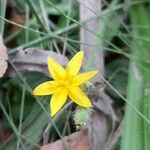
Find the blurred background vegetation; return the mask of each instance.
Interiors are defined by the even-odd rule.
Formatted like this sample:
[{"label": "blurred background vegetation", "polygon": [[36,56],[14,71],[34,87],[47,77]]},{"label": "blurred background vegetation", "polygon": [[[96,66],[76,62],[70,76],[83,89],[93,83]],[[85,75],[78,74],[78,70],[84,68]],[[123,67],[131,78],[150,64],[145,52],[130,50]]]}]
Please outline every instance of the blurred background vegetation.
[{"label": "blurred background vegetation", "polygon": [[[114,132],[121,126],[121,133],[116,138],[115,144],[110,148],[117,150],[121,149],[126,150],[149,150],[150,124],[150,111],[149,107],[150,101],[150,4],[149,0],[101,0],[101,9],[98,13],[93,11],[101,24],[98,33],[95,33],[98,39],[97,45],[89,45],[89,43],[81,43],[91,47],[91,49],[100,47],[104,52],[104,67],[105,73],[104,78],[108,81],[104,85],[105,91],[113,101],[113,107],[118,118]],[[75,106],[69,103],[52,119],[49,114],[49,97],[36,98],[32,96],[32,89],[40,83],[49,79],[49,77],[41,73],[29,72],[19,73],[16,67],[10,59],[9,65],[18,75],[13,77],[6,75],[0,79],[0,149],[6,150],[19,149],[32,149],[64,137],[65,135],[69,135],[77,130],[73,117]],[[19,51],[27,48],[31,48],[43,49],[56,52],[69,58],[80,49],[80,37],[79,32],[80,28],[86,28],[79,19],[79,13],[80,0],[31,0],[0,0],[0,31],[3,36],[4,42],[8,49],[9,58]],[[121,124],[124,119],[124,125]],[[127,104],[125,109],[126,102]]]}]

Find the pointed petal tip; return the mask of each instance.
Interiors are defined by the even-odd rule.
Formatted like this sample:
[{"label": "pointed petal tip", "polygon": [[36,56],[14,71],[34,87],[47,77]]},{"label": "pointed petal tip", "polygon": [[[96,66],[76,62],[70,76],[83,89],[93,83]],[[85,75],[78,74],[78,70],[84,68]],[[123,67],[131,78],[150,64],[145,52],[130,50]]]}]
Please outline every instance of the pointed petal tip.
[{"label": "pointed petal tip", "polygon": [[89,99],[88,103],[83,107],[87,107],[88,108],[92,106],[92,105],[90,101]]},{"label": "pointed petal tip", "polygon": [[51,117],[54,117],[57,113],[59,110],[57,111],[53,111],[55,110],[51,109],[50,114]]},{"label": "pointed petal tip", "polygon": [[56,113],[52,113],[51,111],[50,116],[53,117],[54,117]]},{"label": "pointed petal tip", "polygon": [[31,93],[33,95],[35,95],[33,90]]},{"label": "pointed petal tip", "polygon": [[100,72],[96,70],[92,70],[94,71],[88,71],[91,72],[91,76],[92,74],[91,78]]},{"label": "pointed petal tip", "polygon": [[53,57],[49,56],[47,58],[47,63],[50,62],[56,61]]},{"label": "pointed petal tip", "polygon": [[37,93],[35,89],[30,93],[33,95],[37,95]]},{"label": "pointed petal tip", "polygon": [[35,96],[40,96],[39,91],[38,93],[36,89],[35,89],[30,93]]},{"label": "pointed petal tip", "polygon": [[77,104],[83,107],[89,108],[93,106],[92,105],[90,101],[91,100],[87,101],[85,102],[87,103],[81,104],[83,103],[79,104]]},{"label": "pointed petal tip", "polygon": [[50,60],[51,62],[51,57],[49,55],[47,58],[47,65],[49,65]]},{"label": "pointed petal tip", "polygon": [[50,56],[47,56],[47,60],[50,59]]},{"label": "pointed petal tip", "polygon": [[50,56],[47,57],[47,62],[52,60],[52,57]]},{"label": "pointed petal tip", "polygon": [[82,55],[83,58],[84,53],[81,49],[79,52],[76,53]]},{"label": "pointed petal tip", "polygon": [[98,73],[100,71],[94,70],[92,71],[94,75]]},{"label": "pointed petal tip", "polygon": [[84,52],[83,51],[79,51],[71,58],[74,59],[75,58],[80,60],[81,61],[82,61],[84,54]]},{"label": "pointed petal tip", "polygon": [[74,59],[75,56],[79,58],[80,56],[80,59],[83,59],[84,53],[82,50],[78,51],[73,57]]}]

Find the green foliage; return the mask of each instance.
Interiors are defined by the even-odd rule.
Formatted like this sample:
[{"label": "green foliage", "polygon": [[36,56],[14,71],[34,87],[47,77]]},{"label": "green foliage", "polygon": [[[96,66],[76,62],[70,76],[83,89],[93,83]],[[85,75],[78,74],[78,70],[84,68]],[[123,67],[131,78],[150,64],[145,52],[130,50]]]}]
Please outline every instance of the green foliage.
[{"label": "green foliage", "polygon": [[[128,60],[124,58],[120,58],[113,60],[106,65],[106,76],[115,89],[118,89],[116,90],[120,92],[119,93],[125,97],[126,97],[126,88],[127,84],[128,68]],[[116,93],[109,87],[107,87],[106,91],[114,98],[117,100],[118,99],[120,99],[120,96]],[[122,103],[122,100],[120,100],[120,103]]]},{"label": "green foliage", "polygon": [[[97,33],[92,33],[92,26],[89,30],[84,24],[84,22],[79,22],[79,11],[80,1],[66,0],[57,0],[53,1],[47,0],[42,1],[38,0],[26,0],[22,1],[18,0],[14,0],[14,4],[12,7],[17,13],[25,13],[26,22],[22,25],[16,23],[5,15],[6,7],[6,0],[0,0],[0,33],[4,35],[4,40],[9,48],[8,51],[10,57],[16,52],[29,47],[36,47],[48,50],[52,50],[67,56],[70,57],[78,50],[81,44],[85,44],[86,46],[90,46],[92,51],[104,50],[106,59],[105,68],[105,76],[108,81],[105,86],[106,91],[114,101],[114,105],[116,104],[122,107],[126,101],[124,130],[123,135],[121,149],[126,150],[149,150],[150,148],[149,144],[150,128],[149,119],[150,121],[150,111],[149,107],[150,103],[149,99],[150,79],[149,80],[150,69],[149,65],[150,56],[149,52],[150,44],[149,45],[150,37],[150,16],[148,11],[150,7],[149,2],[145,0],[141,1],[122,1],[114,0],[110,2],[106,1],[103,1],[103,9],[99,12],[91,11],[100,23]],[[89,118],[89,109],[87,113],[78,107],[74,116],[72,114],[73,108],[67,109],[70,105],[65,106],[55,118],[50,118],[49,111],[49,101],[50,97],[39,98],[32,95],[32,89],[40,83],[49,79],[41,74],[28,72],[13,78],[3,77],[0,81],[0,112],[2,112],[1,121],[1,129],[12,128],[13,134],[5,142],[0,145],[0,149],[8,150],[15,149],[32,149],[39,146],[42,140],[46,143],[51,142],[63,137],[66,134],[70,134],[73,129],[70,118],[74,117],[76,121],[83,125]],[[79,36],[79,28],[83,28],[92,34],[94,34],[97,38],[94,44],[86,43],[81,43]],[[87,69],[90,69],[92,63],[95,59],[91,55],[91,58],[87,64]],[[10,31],[8,27],[15,23],[16,30]],[[83,114],[88,114],[85,118],[77,114],[78,111]],[[116,145],[115,150],[119,150],[120,144],[120,140]]]},{"label": "green foliage", "polygon": [[[146,41],[142,41],[142,42],[139,46],[138,41],[135,37],[135,36],[144,37],[150,37],[150,29],[148,28],[136,28],[132,30],[133,36],[133,40],[132,38],[133,43],[132,52],[132,56],[134,57],[134,61],[130,63],[129,79],[128,86],[128,90],[127,94],[128,96],[128,100],[146,117],[150,120],[150,111],[149,107],[150,103],[150,94],[145,92],[150,90],[150,79],[149,72],[150,66],[148,62],[150,54],[149,52],[150,44],[150,43]],[[147,122],[140,116],[131,108],[127,105],[126,108],[124,129],[122,143],[122,150],[126,150],[130,149],[135,150],[144,150],[142,149],[149,150],[150,148],[149,144],[150,128],[150,124]],[[143,5],[138,5],[131,8],[131,17],[132,25],[146,26],[150,24],[149,12],[147,8]],[[141,55],[142,59],[139,57]],[[135,64],[137,63],[141,65],[139,65]]]}]

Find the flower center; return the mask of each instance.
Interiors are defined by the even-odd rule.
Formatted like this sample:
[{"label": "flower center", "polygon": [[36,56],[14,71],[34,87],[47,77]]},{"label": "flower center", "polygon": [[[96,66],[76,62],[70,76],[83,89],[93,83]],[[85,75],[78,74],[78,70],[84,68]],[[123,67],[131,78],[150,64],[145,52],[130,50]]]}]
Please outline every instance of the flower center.
[{"label": "flower center", "polygon": [[66,87],[66,89],[69,85],[69,83],[66,79],[66,81],[64,81],[64,87]]},{"label": "flower center", "polygon": [[66,80],[59,81],[60,85],[59,83],[60,87],[67,88],[69,87],[69,81],[67,80]]}]

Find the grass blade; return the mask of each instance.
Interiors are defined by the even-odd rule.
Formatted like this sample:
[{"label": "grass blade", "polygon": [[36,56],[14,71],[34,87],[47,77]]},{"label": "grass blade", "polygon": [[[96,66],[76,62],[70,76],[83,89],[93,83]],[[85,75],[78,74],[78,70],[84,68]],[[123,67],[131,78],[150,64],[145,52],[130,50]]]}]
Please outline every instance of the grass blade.
[{"label": "grass blade", "polygon": [[[127,94],[128,96],[128,100],[141,112],[143,113],[146,118],[150,119],[150,110],[148,106],[150,105],[150,94],[145,94],[145,90],[149,91],[150,87],[150,83],[149,74],[147,71],[143,71],[139,66],[137,66],[136,62],[140,63],[143,66],[148,70],[150,69],[150,65],[148,64],[146,59],[143,59],[142,61],[138,59],[139,51],[140,51],[140,56],[142,52],[143,57],[145,57],[150,56],[149,47],[150,49],[150,44],[146,41],[142,41],[142,44],[143,50],[141,51],[138,49],[136,44],[135,43],[135,36],[141,36],[149,37],[150,35],[150,29],[146,28],[133,28],[133,41],[132,56],[134,57],[135,61],[131,63],[130,68],[129,77],[128,90]],[[122,141],[122,150],[130,150],[128,149],[137,150],[149,150],[150,148],[149,142],[150,134],[150,125],[144,120],[141,117],[137,116],[136,112],[128,106],[126,106],[125,115],[125,120],[123,136]],[[150,21],[148,11],[143,7],[145,6],[140,4],[135,6],[131,8],[131,20],[132,26],[140,25],[138,26],[147,25],[150,23]],[[144,104],[143,102],[144,99]]]},{"label": "grass blade", "polygon": [[[1,0],[0,3],[0,16],[5,17],[6,7],[7,0]],[[4,28],[4,22],[5,24],[4,20],[0,19],[0,32],[3,36]]]}]

